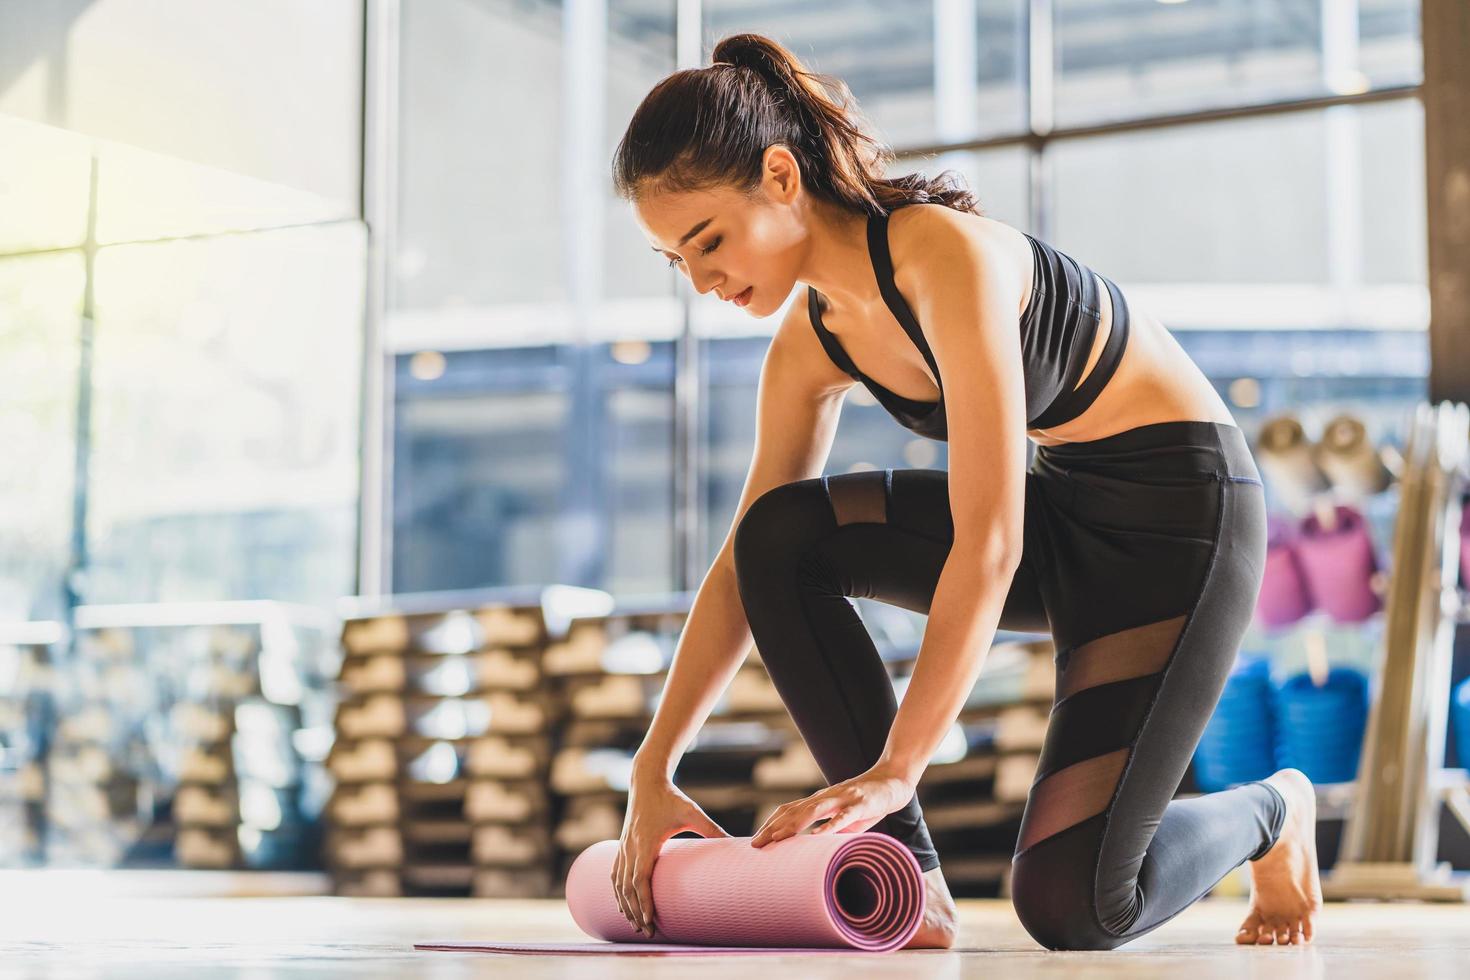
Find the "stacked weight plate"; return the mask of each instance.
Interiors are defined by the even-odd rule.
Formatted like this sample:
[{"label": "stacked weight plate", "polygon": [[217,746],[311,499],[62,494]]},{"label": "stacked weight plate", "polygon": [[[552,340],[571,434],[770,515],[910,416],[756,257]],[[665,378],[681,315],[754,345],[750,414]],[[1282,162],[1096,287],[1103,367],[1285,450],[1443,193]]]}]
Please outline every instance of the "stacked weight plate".
[{"label": "stacked weight plate", "polygon": [[73,659],[60,673],[63,703],[48,767],[48,856],[57,862],[213,868],[303,868],[313,863],[325,781],[318,744],[330,718],[337,624],[318,610],[267,601],[78,606]]},{"label": "stacked weight plate", "polygon": [[[144,652],[130,630],[100,630],[77,633],[72,661],[56,673],[57,718],[46,760],[46,855],[48,863],[63,866],[108,866],[120,863],[155,823],[155,801],[167,799],[167,786],[151,748],[147,723],[166,709],[158,689],[149,676]],[[163,831],[171,845],[171,826]]]},{"label": "stacked weight plate", "polygon": [[62,636],[61,624],[53,622],[0,624],[0,869],[38,865],[43,857],[43,840],[45,783],[42,752],[49,711],[52,649]]},{"label": "stacked weight plate", "polygon": [[169,714],[179,756],[170,760],[180,782],[172,805],[177,832],[175,851],[180,865],[199,868],[299,868],[311,865],[319,834],[317,822],[325,793],[321,753],[311,736],[322,731],[333,701],[322,670],[332,662],[317,655],[328,638],[318,631],[303,632],[273,621],[220,624],[199,631],[189,658],[179,665],[185,688]]},{"label": "stacked weight plate", "polygon": [[542,685],[541,656],[547,641],[542,606],[501,604],[426,613],[380,613],[345,620],[335,742],[328,763],[337,784],[328,807],[330,829],[325,853],[339,893],[347,894],[545,894],[551,890],[545,784],[556,705]]}]

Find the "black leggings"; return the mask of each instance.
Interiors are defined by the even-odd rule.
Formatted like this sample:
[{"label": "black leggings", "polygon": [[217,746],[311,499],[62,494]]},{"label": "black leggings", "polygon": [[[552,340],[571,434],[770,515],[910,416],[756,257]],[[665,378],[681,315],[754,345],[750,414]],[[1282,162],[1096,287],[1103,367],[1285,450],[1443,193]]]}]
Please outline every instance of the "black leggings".
[{"label": "black leggings", "polygon": [[[1007,593],[999,628],[1051,633],[1056,651],[1056,697],[1012,861],[1011,895],[1018,917],[1035,940],[1051,949],[1112,949],[1154,929],[1193,903],[1242,862],[1262,856],[1280,835],[1286,804],[1274,787],[1259,781],[1191,799],[1172,799],[1220,694],[1252,615],[1265,555],[1265,508],[1260,478],[1239,428],[1201,420],[1143,425],[1099,440],[1038,448],[1025,477],[1024,554]],[[770,489],[751,504],[736,531],[734,551],[740,595],[761,659],[827,780],[837,783],[877,763],[897,708],[892,682],[849,597],[867,597],[926,614],[953,538],[945,470],[864,470],[801,480]],[[927,871],[940,865],[916,798],[872,828],[903,841]]]}]

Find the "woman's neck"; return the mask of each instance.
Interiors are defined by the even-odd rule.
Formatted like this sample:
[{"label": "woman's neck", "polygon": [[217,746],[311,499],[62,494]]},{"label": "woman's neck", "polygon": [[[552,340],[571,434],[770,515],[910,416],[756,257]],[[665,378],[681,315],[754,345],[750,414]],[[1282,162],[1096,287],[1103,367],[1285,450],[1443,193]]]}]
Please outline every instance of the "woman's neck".
[{"label": "woman's neck", "polygon": [[873,270],[867,242],[867,215],[823,203],[815,206],[811,214],[809,247],[798,279],[814,288],[834,306],[844,311],[861,311],[883,301]]}]

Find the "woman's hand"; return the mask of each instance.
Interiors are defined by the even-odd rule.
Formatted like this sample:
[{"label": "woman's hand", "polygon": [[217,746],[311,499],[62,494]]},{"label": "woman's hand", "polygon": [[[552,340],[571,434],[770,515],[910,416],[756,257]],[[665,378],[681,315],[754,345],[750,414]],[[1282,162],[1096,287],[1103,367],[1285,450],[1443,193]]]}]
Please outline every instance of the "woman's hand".
[{"label": "woman's hand", "polygon": [[752,838],[752,846],[757,847],[801,833],[808,825],[825,817],[828,823],[811,832],[815,834],[858,832],[866,830],[891,813],[904,807],[914,795],[916,787],[912,781],[880,765],[852,778],[832,785],[803,799],[784,804],[774,811]]},{"label": "woman's hand", "polygon": [[655,923],[651,889],[651,878],[655,862],[665,841],[682,831],[693,831],[705,837],[731,837],[667,778],[636,777],[630,788],[624,824],[612,871],[613,890],[621,910],[634,928],[652,937]]}]

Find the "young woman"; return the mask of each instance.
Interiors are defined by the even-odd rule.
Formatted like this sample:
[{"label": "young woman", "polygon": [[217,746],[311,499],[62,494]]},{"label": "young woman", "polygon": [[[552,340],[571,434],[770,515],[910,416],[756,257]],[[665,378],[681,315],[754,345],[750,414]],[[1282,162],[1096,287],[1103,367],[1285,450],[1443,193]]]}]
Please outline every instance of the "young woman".
[{"label": "young woman", "polygon": [[[1112,949],[1160,926],[1249,859],[1253,901],[1237,943],[1309,942],[1321,900],[1314,844],[1314,788],[1297,769],[1200,798],[1172,800],[1229,672],[1258,594],[1265,547],[1264,493],[1244,437],[1211,385],[1158,321],[1129,309],[1116,285],[1042,242],[980,214],[973,196],[943,178],[881,176],[893,153],[866,133],[841,82],[809,72],[778,43],[749,33],[723,39],[707,68],[675,72],[658,84],[637,108],[615,156],[615,182],[654,249],[707,292],[762,317],[780,308],[798,282],[808,286],[777,327],[759,378],[756,448],[731,530],[697,594],[655,717],[638,753],[613,880],[625,915],[652,936],[656,916],[648,881],[662,843],[677,832],[726,833],[671,783],[674,766],[753,643],[830,786],[777,809],[750,841],[755,848],[804,832],[883,831],[909,846],[927,877],[927,919],[910,946],[952,946],[956,912],[914,793],[918,778],[971,691],[996,628],[1050,632],[1056,649],[1056,700],[1012,860],[1012,902],[1025,929],[1048,949]],[[949,444],[949,470],[897,469],[822,475],[845,393],[859,382],[906,428]],[[928,614],[923,642],[902,706],[848,596],[867,596]],[[1039,445],[1028,469],[1025,438]]]}]

